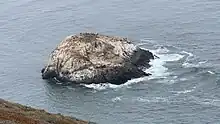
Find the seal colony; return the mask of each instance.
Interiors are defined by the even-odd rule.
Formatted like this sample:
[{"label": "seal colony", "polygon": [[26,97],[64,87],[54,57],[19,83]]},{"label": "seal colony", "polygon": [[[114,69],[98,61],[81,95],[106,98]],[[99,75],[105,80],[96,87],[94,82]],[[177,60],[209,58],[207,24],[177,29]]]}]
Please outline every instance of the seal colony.
[{"label": "seal colony", "polygon": [[151,59],[154,59],[154,55],[150,52],[148,50],[144,50],[132,44],[131,41],[126,38],[111,36],[104,35],[96,33],[80,33],[80,34],[69,36],[64,39],[56,48],[51,54],[47,65],[41,71],[43,79],[56,79],[62,82],[70,82],[78,84],[82,83],[86,84],[97,83],[104,83],[121,84],[133,78],[137,78],[150,75],[149,73],[144,73],[143,69],[151,67],[149,63]]}]

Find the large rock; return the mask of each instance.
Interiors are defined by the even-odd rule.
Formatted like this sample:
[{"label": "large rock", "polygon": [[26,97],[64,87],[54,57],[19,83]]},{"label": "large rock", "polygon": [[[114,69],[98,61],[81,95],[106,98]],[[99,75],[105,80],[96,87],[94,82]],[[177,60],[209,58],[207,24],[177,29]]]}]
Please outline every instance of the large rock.
[{"label": "large rock", "polygon": [[143,68],[150,68],[149,61],[154,58],[152,53],[146,50],[141,49],[132,44],[127,38],[115,37],[92,33],[81,33],[79,34],[66,37],[57,47],[51,54],[49,60],[48,64],[42,70],[42,79],[48,79],[55,78],[58,80],[68,82],[89,84],[94,83],[103,83],[107,82],[115,84],[120,84],[125,83],[128,79],[136,78],[149,75],[149,74],[144,72]]}]

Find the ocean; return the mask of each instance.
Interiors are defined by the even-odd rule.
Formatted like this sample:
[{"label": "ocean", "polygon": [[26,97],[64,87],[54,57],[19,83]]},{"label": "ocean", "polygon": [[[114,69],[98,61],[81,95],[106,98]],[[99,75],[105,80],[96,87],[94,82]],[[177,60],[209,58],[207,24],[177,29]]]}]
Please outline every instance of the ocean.
[{"label": "ocean", "polygon": [[[127,1],[123,0],[111,0],[107,1],[101,0],[67,0],[63,1],[53,0],[5,0],[0,2],[0,97],[7,100],[38,108],[44,109],[50,112],[59,113],[70,116],[103,124],[209,124],[220,124],[220,17],[220,1],[216,0],[134,0]],[[42,79],[40,71],[47,62],[50,54],[55,47],[68,35],[81,33],[79,32],[95,32],[109,35],[113,35],[127,37],[142,48],[149,50],[160,58],[151,61],[151,67],[145,71],[150,72],[152,76],[129,80],[123,85],[103,84],[96,84],[76,86],[59,83],[50,83]]]}]

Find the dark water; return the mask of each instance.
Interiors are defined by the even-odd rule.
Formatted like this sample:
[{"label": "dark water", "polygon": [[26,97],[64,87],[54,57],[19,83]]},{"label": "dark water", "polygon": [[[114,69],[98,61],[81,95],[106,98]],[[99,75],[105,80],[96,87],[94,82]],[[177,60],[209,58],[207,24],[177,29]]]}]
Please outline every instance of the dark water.
[{"label": "dark water", "polygon": [[[112,0],[108,1],[100,0],[95,1],[89,0],[49,0],[45,1],[41,0],[5,0],[0,2],[0,97],[12,101],[39,108],[43,108],[49,111],[77,117],[83,119],[97,122],[101,124],[129,124],[162,123],[171,124],[214,123],[218,124],[220,121],[220,60],[220,1],[216,0],[141,0]],[[48,83],[41,79],[40,70],[47,61],[48,55],[62,39],[68,35],[86,31],[93,31],[106,34],[123,36],[131,38],[135,44],[139,44],[141,47],[149,49],[161,58],[151,62],[152,68],[145,70],[154,74],[150,77],[132,80],[123,85],[117,86],[109,84],[101,85],[88,85],[79,87]]]}]

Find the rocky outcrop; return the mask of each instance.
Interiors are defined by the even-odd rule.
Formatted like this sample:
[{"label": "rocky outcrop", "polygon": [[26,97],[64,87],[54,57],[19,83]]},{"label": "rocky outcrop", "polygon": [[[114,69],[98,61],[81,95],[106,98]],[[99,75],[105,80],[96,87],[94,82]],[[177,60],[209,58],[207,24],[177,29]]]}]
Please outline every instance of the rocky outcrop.
[{"label": "rocky outcrop", "polygon": [[77,83],[83,83],[87,84],[94,83],[103,83],[108,82],[114,84],[121,84],[132,78],[136,78],[149,75],[149,74],[144,72],[142,68],[149,68],[150,59],[155,59],[152,53],[146,50],[141,49],[132,44],[131,41],[126,38],[109,36],[99,34],[91,33],[81,33],[79,34],[66,37],[57,47],[51,54],[49,60],[48,64],[42,69],[42,78],[47,79],[56,78],[57,80],[70,82]]},{"label": "rocky outcrop", "polygon": [[2,99],[0,99],[0,124],[95,124],[95,123],[84,121],[71,117],[60,115],[62,114],[55,114],[47,113],[46,111],[42,110],[40,110],[25,106],[19,104],[11,103]]}]

